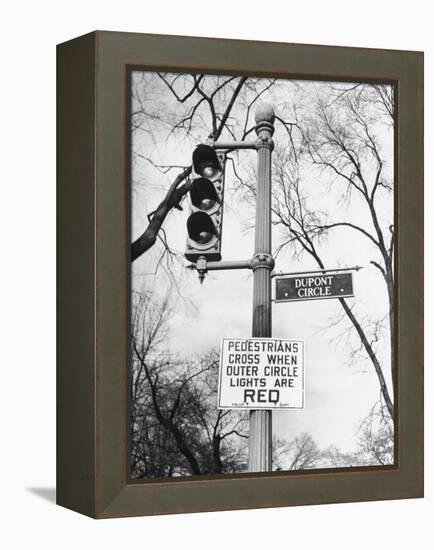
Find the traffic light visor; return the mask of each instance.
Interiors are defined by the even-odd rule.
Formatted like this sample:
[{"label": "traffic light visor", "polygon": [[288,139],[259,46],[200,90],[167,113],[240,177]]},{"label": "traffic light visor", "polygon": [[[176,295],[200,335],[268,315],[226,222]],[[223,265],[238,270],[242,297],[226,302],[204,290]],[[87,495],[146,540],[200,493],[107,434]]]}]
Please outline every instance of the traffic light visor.
[{"label": "traffic light visor", "polygon": [[215,204],[219,202],[219,198],[215,187],[211,181],[207,179],[202,177],[197,179],[193,181],[192,186],[190,192],[191,203],[197,208],[207,211],[212,209]]},{"label": "traffic light visor", "polygon": [[207,145],[199,145],[195,150],[192,157],[194,170],[198,175],[209,178],[214,176],[218,172],[222,170],[218,157],[214,149]]},{"label": "traffic light visor", "polygon": [[209,243],[216,234],[216,229],[212,220],[210,216],[204,212],[196,212],[191,214],[187,221],[187,230],[190,238],[194,241],[200,244],[205,244]]}]

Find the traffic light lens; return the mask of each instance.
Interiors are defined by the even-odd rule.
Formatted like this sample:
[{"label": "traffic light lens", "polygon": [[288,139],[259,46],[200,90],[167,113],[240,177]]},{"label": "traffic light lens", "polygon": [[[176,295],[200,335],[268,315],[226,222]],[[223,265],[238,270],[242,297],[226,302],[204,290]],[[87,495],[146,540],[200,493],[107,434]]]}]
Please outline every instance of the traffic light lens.
[{"label": "traffic light lens", "polygon": [[213,234],[206,231],[201,231],[198,236],[197,241],[198,243],[202,244],[206,244],[212,239],[213,235]]},{"label": "traffic light lens", "polygon": [[199,208],[203,210],[208,210],[212,208],[214,206],[215,202],[215,201],[208,197],[203,197],[200,202]]},{"label": "traffic light lens", "polygon": [[217,172],[216,167],[211,164],[204,164],[199,167],[199,172],[202,176],[210,178],[211,177]]}]

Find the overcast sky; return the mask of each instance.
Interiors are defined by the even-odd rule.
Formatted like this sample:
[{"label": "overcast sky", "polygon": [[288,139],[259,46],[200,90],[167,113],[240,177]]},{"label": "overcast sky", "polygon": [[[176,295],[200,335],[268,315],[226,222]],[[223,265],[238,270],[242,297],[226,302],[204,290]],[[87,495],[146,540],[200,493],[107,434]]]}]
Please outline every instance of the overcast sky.
[{"label": "overcast sky", "polygon": [[[357,427],[380,396],[379,384],[371,363],[360,355],[354,360],[350,360],[351,345],[356,341],[338,337],[351,323],[346,319],[337,327],[330,326],[331,321],[343,312],[337,299],[273,304],[273,336],[305,340],[305,410],[273,411],[273,428],[276,436],[290,440],[306,430],[322,448],[334,444],[344,451],[355,451]],[[219,348],[221,337],[249,337],[251,333],[252,305],[252,275],[250,271],[219,271],[209,273],[201,286],[195,273],[176,266],[182,296],[171,290],[175,307],[170,322],[170,339],[166,344],[172,351],[186,357],[213,347]],[[189,139],[169,134],[168,127],[153,120],[152,135],[147,131],[134,131],[132,148],[140,155],[133,157],[132,240],[142,233],[147,224],[147,215],[155,208],[180,169],[164,174],[145,159],[151,159],[154,164],[190,165],[193,147],[207,136],[199,130]],[[378,271],[369,261],[374,258],[372,247],[362,235],[346,230],[335,230],[321,245],[320,249],[328,268],[363,266],[361,271],[354,273],[355,298],[348,298],[362,319],[379,319],[387,314],[388,304],[385,286]],[[237,182],[229,162],[227,167],[222,246],[223,260],[249,259],[253,252],[252,206],[248,204],[234,191]],[[328,174],[313,168],[306,170],[305,179],[310,198],[318,210],[340,212],[354,223],[365,223],[367,218],[366,207],[353,198],[349,205],[338,202]],[[308,96],[322,92],[331,83],[319,83],[280,81],[263,99],[275,104],[277,115],[281,112],[288,116],[290,106],[300,101],[300,111],[308,109]],[[153,289],[157,300],[170,290],[170,282],[161,268],[154,274],[161,248],[158,244],[132,264],[132,286],[134,290]],[[164,223],[164,229],[171,247],[182,254],[185,246],[188,205],[183,202],[184,211],[172,211]],[[143,85],[143,75],[137,72],[133,74],[133,85],[145,103],[158,100],[162,110],[176,110],[176,104],[162,84],[153,79],[152,93],[147,96],[147,85]],[[275,271],[291,272],[318,268],[306,254],[295,259],[288,250],[277,257]],[[392,180],[393,156],[393,128],[379,124],[375,131],[381,143],[387,171]],[[254,172],[256,153],[244,151],[233,158],[241,164],[240,173],[245,174]],[[378,348],[388,383],[390,384],[389,341],[386,330]],[[393,222],[393,196],[385,194],[380,203],[381,216],[385,226]],[[273,246],[278,245],[282,237],[278,228],[273,227]],[[275,140],[277,147],[283,130],[276,126]]]}]

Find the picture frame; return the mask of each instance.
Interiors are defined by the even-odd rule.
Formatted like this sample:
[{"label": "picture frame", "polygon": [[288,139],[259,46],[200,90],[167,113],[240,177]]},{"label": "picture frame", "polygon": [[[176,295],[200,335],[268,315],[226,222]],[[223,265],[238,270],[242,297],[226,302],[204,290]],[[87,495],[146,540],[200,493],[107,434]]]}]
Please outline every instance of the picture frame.
[{"label": "picture frame", "polygon": [[[58,348],[57,371],[57,504],[95,518],[134,516],[423,497],[423,53],[416,52],[97,31],[58,45],[57,57],[58,139]],[[131,214],[129,153],[130,149],[128,108],[129,72],[134,68],[180,72],[184,71],[304,79],[392,83],[396,93],[395,165],[396,269],[396,357],[395,402],[396,422],[395,441],[396,463],[392,466],[330,470],[274,472],[157,480],[130,481],[128,471],[128,411],[130,344],[130,238]]]}]

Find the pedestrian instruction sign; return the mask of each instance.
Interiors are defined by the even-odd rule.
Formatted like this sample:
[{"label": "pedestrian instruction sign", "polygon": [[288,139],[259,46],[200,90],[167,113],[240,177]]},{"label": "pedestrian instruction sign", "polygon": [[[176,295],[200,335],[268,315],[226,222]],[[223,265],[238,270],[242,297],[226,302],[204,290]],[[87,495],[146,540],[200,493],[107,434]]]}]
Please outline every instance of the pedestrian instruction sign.
[{"label": "pedestrian instruction sign", "polygon": [[304,341],[270,338],[223,338],[221,347],[218,398],[218,409],[281,409],[304,408]]}]

